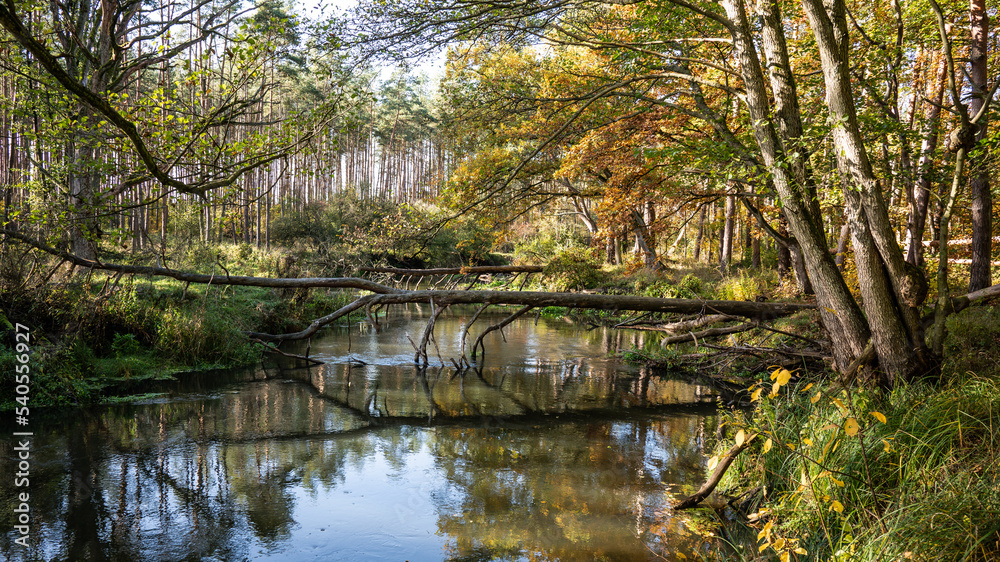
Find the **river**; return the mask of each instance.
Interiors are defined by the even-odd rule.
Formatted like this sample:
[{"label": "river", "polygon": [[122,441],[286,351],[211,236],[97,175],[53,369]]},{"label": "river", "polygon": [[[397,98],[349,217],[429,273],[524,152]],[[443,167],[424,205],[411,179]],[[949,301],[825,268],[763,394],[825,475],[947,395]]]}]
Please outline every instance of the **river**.
[{"label": "river", "polygon": [[[645,344],[643,334],[582,326],[561,318],[525,316],[485,339],[485,353],[476,368],[458,373],[450,361],[461,356],[461,331],[475,309],[447,310],[436,323],[427,368],[415,368],[412,340],[419,341],[430,311],[424,305],[394,308],[377,329],[365,322],[333,327],[310,343],[308,353],[326,364],[308,368],[268,363],[254,368],[190,374],[164,386],[162,396],[131,404],[35,415],[32,419],[29,548],[14,544],[16,491],[11,484],[17,461],[13,439],[4,440],[0,466],[6,535],[2,552],[8,560],[624,560],[692,559],[718,548],[695,530],[704,527],[666,509],[672,500],[697,488],[704,478],[704,448],[717,423],[710,389],[661,377],[614,359],[615,351]],[[499,313],[481,318],[471,330],[467,348],[481,329],[503,317]],[[4,424],[6,436],[18,429]]]}]

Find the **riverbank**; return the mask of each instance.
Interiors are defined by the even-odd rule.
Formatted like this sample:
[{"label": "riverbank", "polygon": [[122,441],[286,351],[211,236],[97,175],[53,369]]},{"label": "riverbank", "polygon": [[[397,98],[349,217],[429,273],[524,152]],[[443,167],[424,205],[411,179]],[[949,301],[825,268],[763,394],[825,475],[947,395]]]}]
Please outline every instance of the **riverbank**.
[{"label": "riverbank", "polygon": [[11,345],[15,322],[31,332],[31,406],[82,406],[96,403],[126,401],[142,394],[152,381],[167,379],[180,372],[251,365],[263,359],[263,347],[246,339],[245,331],[282,332],[299,330],[312,320],[339,308],[351,298],[346,293],[316,289],[309,291],[291,291],[249,287],[189,286],[173,280],[96,275],[17,291],[6,288],[0,291],[0,331],[5,335],[0,351],[0,369],[3,373],[1,411],[14,408],[14,378],[15,350]]},{"label": "riverbank", "polygon": [[750,387],[756,408],[733,410],[724,415],[725,436],[718,440],[708,473],[735,443],[751,443],[737,457],[716,490],[730,500],[731,516],[748,527],[750,540],[741,546],[742,560],[822,560],[847,561],[914,560],[996,560],[1000,555],[1000,406],[1000,360],[995,351],[1000,344],[999,307],[980,306],[950,317],[945,361],[940,378],[904,383],[890,391],[841,385],[818,373],[778,371]]}]

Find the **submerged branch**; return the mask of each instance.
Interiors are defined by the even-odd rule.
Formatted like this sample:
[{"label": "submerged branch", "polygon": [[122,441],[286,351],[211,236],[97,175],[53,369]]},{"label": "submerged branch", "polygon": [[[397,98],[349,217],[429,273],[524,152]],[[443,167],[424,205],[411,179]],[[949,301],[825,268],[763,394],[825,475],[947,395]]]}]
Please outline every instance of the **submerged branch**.
[{"label": "submerged branch", "polygon": [[746,439],[742,444],[736,444],[729,449],[725,455],[721,458],[709,478],[696,493],[673,506],[672,509],[677,510],[682,510],[691,508],[696,506],[712,493],[732,463],[739,454],[748,447],[753,437]]},{"label": "submerged branch", "polygon": [[500,330],[533,308],[531,305],[527,305],[516,312],[510,315],[500,322],[490,326],[482,332],[474,343],[472,349],[472,358],[475,359],[477,354],[477,348],[482,348],[482,354],[485,355],[485,346],[483,342],[484,337],[493,331]]}]

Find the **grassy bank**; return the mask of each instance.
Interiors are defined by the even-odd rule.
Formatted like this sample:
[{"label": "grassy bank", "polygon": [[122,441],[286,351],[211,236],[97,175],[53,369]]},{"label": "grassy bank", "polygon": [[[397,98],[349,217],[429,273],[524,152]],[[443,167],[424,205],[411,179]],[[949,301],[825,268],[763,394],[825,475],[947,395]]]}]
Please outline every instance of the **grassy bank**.
[{"label": "grassy bank", "polygon": [[949,349],[942,379],[904,384],[890,392],[842,387],[816,375],[803,374],[798,380],[778,371],[772,380],[761,381],[754,411],[730,413],[728,438],[721,440],[717,449],[719,456],[737,440],[752,439],[751,447],[736,459],[721,485],[754,520],[746,523],[757,537],[757,542],[740,546],[744,560],[988,560],[1000,559],[1000,383],[995,350],[1000,342],[996,308],[982,307],[966,311],[950,319]]},{"label": "grassy bank", "polygon": [[[244,331],[281,332],[299,330],[316,317],[328,314],[345,303],[350,295],[320,290],[298,292],[246,287],[190,286],[171,280],[126,277],[115,282],[113,278],[97,276],[15,291],[8,288],[0,290],[0,332],[4,332],[0,349],[0,396],[13,397],[14,373],[13,322],[22,324],[31,330],[32,405],[84,405],[144,391],[150,381],[166,378],[182,371],[245,365],[261,360],[262,348],[246,339]],[[15,404],[5,399],[0,408],[9,409]]]}]

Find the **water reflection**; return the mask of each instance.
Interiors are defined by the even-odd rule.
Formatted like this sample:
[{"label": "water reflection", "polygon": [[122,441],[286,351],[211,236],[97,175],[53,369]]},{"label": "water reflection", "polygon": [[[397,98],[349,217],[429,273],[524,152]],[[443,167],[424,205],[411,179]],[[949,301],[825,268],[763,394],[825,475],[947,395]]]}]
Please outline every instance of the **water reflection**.
[{"label": "water reflection", "polygon": [[[668,497],[664,491],[691,488],[701,481],[703,437],[715,431],[703,390],[621,367],[596,350],[607,344],[606,335],[528,319],[506,331],[507,342],[523,352],[501,354],[491,342],[483,370],[458,374],[441,366],[417,371],[390,349],[383,357],[370,342],[400,337],[391,330],[354,334],[350,351],[338,336],[313,343],[314,352],[335,363],[317,369],[206,374],[177,385],[168,397],[139,404],[98,409],[61,419],[34,419],[31,478],[32,536],[28,551],[14,544],[11,531],[1,550],[8,560],[529,560],[655,559],[654,551],[671,560],[678,551],[692,557],[703,545],[664,509]],[[7,483],[1,488],[5,529],[13,529],[14,489]],[[15,473],[14,443],[3,441],[0,473]],[[444,323],[438,336],[443,355],[454,348]],[[349,368],[340,353],[368,363]],[[550,349],[551,359],[536,359],[540,349]]]}]

